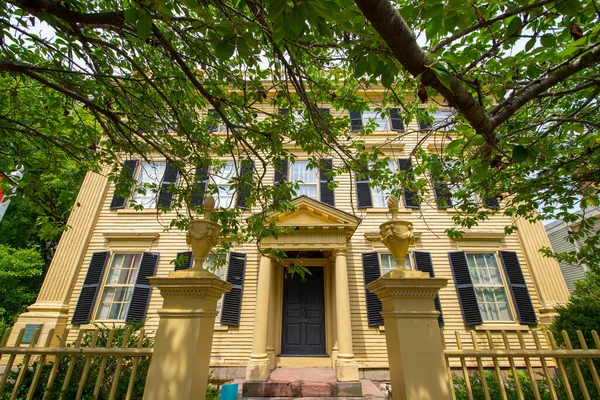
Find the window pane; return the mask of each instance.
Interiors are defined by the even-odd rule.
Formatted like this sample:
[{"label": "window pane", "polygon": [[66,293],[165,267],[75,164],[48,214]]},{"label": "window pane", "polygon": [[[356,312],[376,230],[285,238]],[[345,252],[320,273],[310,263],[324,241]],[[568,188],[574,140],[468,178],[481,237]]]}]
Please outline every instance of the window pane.
[{"label": "window pane", "polygon": [[389,125],[387,117],[382,116],[382,114],[378,112],[371,110],[363,112],[363,121],[365,125],[373,121],[376,125],[375,130],[380,131],[384,131],[389,130]]},{"label": "window pane", "polygon": [[[371,187],[371,191],[373,204],[373,207],[387,207],[387,200],[391,193],[391,188],[383,188],[379,186],[377,187]],[[395,167],[396,163],[392,160],[388,160],[387,170],[391,174],[395,173],[396,168]],[[369,163],[369,167],[372,167],[373,163]]]},{"label": "window pane", "polygon": [[290,182],[295,182],[299,184],[299,189],[297,193],[297,196],[305,195],[318,201],[317,182],[317,171],[308,167],[308,161],[298,161],[291,165],[290,178]]},{"label": "window pane", "polygon": [[479,308],[481,312],[483,321],[513,321],[506,290],[504,286],[500,270],[494,253],[474,253],[472,254],[467,254],[467,263],[474,287]]},{"label": "window pane", "polygon": [[140,254],[114,254],[111,263],[107,276],[96,314],[96,319],[101,320],[124,320],[126,316],[132,296],[135,282],[138,273],[142,255]]},{"label": "window pane", "polygon": [[135,190],[132,198],[136,203],[145,207],[146,208],[155,208],[156,206],[158,187],[163,178],[166,166],[166,162],[143,162],[141,165],[137,180],[136,189],[143,188],[145,193],[139,193]]},{"label": "window pane", "polygon": [[237,170],[234,162],[226,162],[225,165],[215,168],[211,175],[212,183],[217,186],[217,192],[215,200],[215,207],[230,208],[234,206],[234,200],[235,190],[231,190],[232,179],[237,178]]},{"label": "window pane", "polygon": [[396,264],[395,260],[391,254],[387,253],[382,253],[381,255],[380,253],[381,267],[381,274],[383,275],[396,268]]}]

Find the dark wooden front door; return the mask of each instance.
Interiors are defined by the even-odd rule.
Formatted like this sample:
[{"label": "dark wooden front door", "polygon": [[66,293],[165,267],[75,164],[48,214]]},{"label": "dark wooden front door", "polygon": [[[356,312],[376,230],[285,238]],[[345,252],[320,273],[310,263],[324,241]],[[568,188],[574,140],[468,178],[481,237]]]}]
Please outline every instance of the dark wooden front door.
[{"label": "dark wooden front door", "polygon": [[323,268],[319,267],[308,268],[312,275],[306,275],[306,281],[302,282],[301,278],[296,273],[293,278],[284,279],[283,298],[282,355],[326,355],[325,333]]}]

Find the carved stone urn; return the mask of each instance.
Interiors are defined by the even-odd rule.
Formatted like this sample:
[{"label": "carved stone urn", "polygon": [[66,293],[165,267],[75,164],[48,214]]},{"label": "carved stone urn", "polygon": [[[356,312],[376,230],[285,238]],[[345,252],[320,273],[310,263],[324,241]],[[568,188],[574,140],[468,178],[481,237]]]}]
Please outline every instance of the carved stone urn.
[{"label": "carved stone urn", "polygon": [[205,259],[211,250],[218,242],[221,226],[209,220],[214,209],[215,201],[212,196],[207,195],[204,200],[204,215],[203,219],[197,220],[193,220],[189,223],[186,238],[187,244],[191,246],[192,251],[194,255],[194,264],[190,271],[204,271],[203,265]]},{"label": "carved stone urn", "polygon": [[404,265],[406,255],[411,244],[414,244],[413,225],[411,222],[397,219],[398,207],[398,199],[394,196],[390,196],[388,199],[388,207],[393,219],[380,225],[381,240],[389,250],[397,263],[396,269],[400,269]]}]

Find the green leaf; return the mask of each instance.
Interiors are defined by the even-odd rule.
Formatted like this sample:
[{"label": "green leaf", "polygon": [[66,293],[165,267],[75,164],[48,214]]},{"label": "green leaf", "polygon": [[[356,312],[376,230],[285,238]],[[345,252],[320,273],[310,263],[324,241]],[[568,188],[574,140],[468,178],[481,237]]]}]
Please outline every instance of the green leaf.
[{"label": "green leaf", "polygon": [[553,34],[546,34],[541,37],[541,44],[545,47],[554,47],[556,44],[556,40]]},{"label": "green leaf", "polygon": [[457,153],[462,150],[464,145],[464,141],[460,139],[455,139],[457,140],[453,140],[445,149],[445,153]]},{"label": "green leaf", "polygon": [[229,60],[234,53],[235,51],[235,46],[229,42],[220,42],[222,43],[218,43],[215,47],[215,55],[218,59],[222,61],[226,61]]},{"label": "green leaf", "polygon": [[529,154],[528,150],[523,146],[521,145],[517,145],[513,148],[512,157],[513,159],[518,162],[524,162],[527,158]]},{"label": "green leaf", "polygon": [[536,42],[536,38],[532,38],[526,43],[525,47],[525,49],[527,52],[529,51],[535,46]]},{"label": "green leaf", "polygon": [[152,18],[150,14],[144,10],[141,10],[138,16],[136,27],[138,36],[142,39],[147,39],[151,36],[152,30]]},{"label": "green leaf", "polygon": [[443,85],[451,91],[452,77],[448,70],[438,64],[431,68],[438,78]]},{"label": "green leaf", "polygon": [[125,10],[124,13],[125,22],[129,24],[135,24],[138,19],[139,11],[139,9],[132,7],[130,8]]}]

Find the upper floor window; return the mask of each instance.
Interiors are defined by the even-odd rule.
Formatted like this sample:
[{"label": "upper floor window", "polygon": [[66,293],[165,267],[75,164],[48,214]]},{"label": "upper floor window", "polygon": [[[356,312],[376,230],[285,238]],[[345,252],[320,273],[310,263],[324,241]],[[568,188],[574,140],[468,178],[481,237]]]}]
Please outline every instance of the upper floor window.
[{"label": "upper floor window", "polygon": [[467,264],[475,292],[477,302],[483,321],[513,321],[513,319],[503,278],[499,268],[495,253],[466,253]]},{"label": "upper floor window", "polygon": [[[144,208],[162,208],[169,209],[171,206],[174,190],[178,180],[178,170],[169,162],[140,162],[139,160],[132,159],[124,161],[111,203],[109,208],[112,210],[125,208],[131,199],[134,206],[140,206]],[[136,185],[132,193],[132,185]]]},{"label": "upper floor window", "polygon": [[404,129],[403,123],[398,109],[390,109],[388,112],[369,110],[361,112],[356,111],[350,112],[351,127],[351,131],[359,131],[366,125],[375,124],[374,130],[379,131],[403,131]]},{"label": "upper floor window", "polygon": [[211,132],[226,132],[227,128],[225,124],[223,124],[218,113],[215,109],[208,109],[207,113],[208,121],[207,130]]},{"label": "upper floor window", "polygon": [[114,254],[105,280],[96,315],[96,320],[125,321],[129,308],[142,256],[141,254]]},{"label": "upper floor window", "polygon": [[166,167],[166,162],[142,162],[138,170],[137,181],[132,197],[132,199],[137,205],[141,205],[145,208],[156,208],[157,202],[157,195],[159,187],[165,173]]},{"label": "upper floor window", "polygon": [[[374,184],[370,179],[368,171],[362,171],[355,174],[356,182],[356,196],[358,208],[387,207],[387,200],[391,193],[392,188]],[[420,200],[417,194],[408,188],[414,180],[412,161],[408,159],[387,160],[387,171],[391,175],[401,172],[407,174],[405,182],[406,186],[401,192],[405,208],[420,208]],[[372,167],[372,162],[368,167]]]},{"label": "upper floor window", "polygon": [[[373,207],[387,207],[387,199],[391,193],[391,188],[388,187],[386,188],[379,186],[374,186],[370,188],[372,197]],[[396,164],[393,160],[389,160],[387,168],[390,173],[393,174],[396,172]]]},{"label": "upper floor window", "polygon": [[427,129],[431,129],[441,131],[449,131],[454,130],[454,116],[451,110],[445,110],[437,109],[432,117],[428,112],[424,111],[423,110],[423,114],[418,119],[419,129],[423,130]]},{"label": "upper floor window", "polygon": [[318,189],[317,170],[310,167],[308,161],[297,161],[290,166],[290,182],[298,183],[299,187],[297,193],[298,197],[304,195],[313,199],[318,200]]},{"label": "upper floor window", "polygon": [[232,180],[237,177],[237,170],[234,162],[226,162],[224,166],[215,168],[211,176],[212,182],[217,188],[217,194],[215,200],[215,206],[225,208],[233,208],[234,202],[235,190],[231,190]]}]

